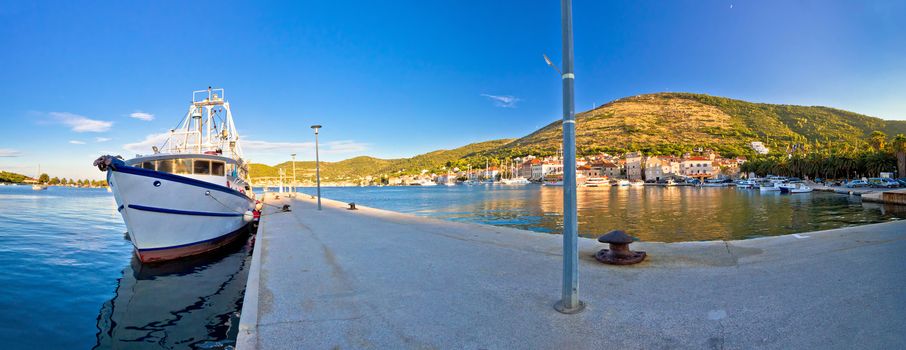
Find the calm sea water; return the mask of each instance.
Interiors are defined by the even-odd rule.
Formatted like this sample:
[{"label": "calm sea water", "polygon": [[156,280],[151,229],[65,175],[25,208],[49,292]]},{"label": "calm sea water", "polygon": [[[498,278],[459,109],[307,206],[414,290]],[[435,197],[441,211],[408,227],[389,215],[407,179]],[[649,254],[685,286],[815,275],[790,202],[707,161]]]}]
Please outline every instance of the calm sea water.
[{"label": "calm sea water", "polygon": [[113,197],[103,189],[77,189],[52,187],[45,191],[33,191],[29,186],[0,186],[0,264],[5,270],[0,276],[0,324],[0,343],[3,349],[168,348],[222,349],[234,344],[251,250],[240,242],[216,255],[172,264],[141,266],[133,256],[131,243],[125,237],[125,226],[115,208]]},{"label": "calm sea water", "polygon": [[[668,242],[725,239],[741,239],[844,227],[906,218],[906,207],[863,203],[859,197],[820,192],[790,195],[732,188],[646,187],[603,187],[578,189],[579,234],[588,237],[596,237],[615,229],[622,229],[642,240]],[[456,221],[475,222],[552,233],[562,232],[562,187],[549,187],[537,185],[486,185],[470,186],[455,186],[363,187],[345,187],[321,188],[323,197],[384,209]],[[299,188],[300,192],[315,194],[314,188]]]},{"label": "calm sea water", "polygon": [[[243,241],[214,255],[162,265],[143,266],[133,257],[131,244],[124,237],[125,227],[116,211],[112,195],[103,190],[54,188],[36,192],[25,186],[0,186],[0,261],[5,271],[0,276],[0,323],[0,342],[4,349],[145,348],[222,349],[234,345],[251,248]],[[857,197],[823,193],[800,195],[761,194],[753,191],[715,188],[645,188],[585,188],[579,191],[580,232],[586,236],[596,236],[612,229],[623,229],[647,241],[674,241],[741,238],[798,232],[886,221],[906,217],[901,207],[862,204]],[[531,186],[499,186],[322,188],[323,196],[380,208],[457,221],[477,222],[554,233],[561,231],[562,188]],[[300,190],[314,194],[312,187]]]}]

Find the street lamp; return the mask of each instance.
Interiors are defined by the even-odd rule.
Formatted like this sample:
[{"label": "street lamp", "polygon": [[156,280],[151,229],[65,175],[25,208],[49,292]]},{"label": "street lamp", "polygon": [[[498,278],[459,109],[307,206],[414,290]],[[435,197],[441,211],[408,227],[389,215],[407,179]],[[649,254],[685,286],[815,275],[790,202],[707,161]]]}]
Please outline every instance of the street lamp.
[{"label": "street lamp", "polygon": [[292,171],[293,177],[292,186],[292,190],[291,192],[293,197],[295,197],[296,187],[296,179],[295,164],[295,160],[296,154],[294,153],[295,154],[291,154],[292,160]]},{"label": "street lamp", "polygon": [[578,298],[578,248],[577,197],[575,126],[574,91],[573,42],[571,0],[561,0],[562,39],[563,57],[563,71],[559,70],[545,54],[544,58],[547,64],[555,69],[561,75],[563,92],[563,119],[562,124],[564,161],[563,159],[564,172],[563,193],[564,199],[563,262],[562,297],[554,306],[557,311],[568,314],[578,313],[584,310],[585,304]]},{"label": "street lamp", "polygon": [[312,125],[311,127],[314,131],[315,136],[316,164],[316,176],[317,192],[317,196],[318,210],[321,210],[321,204],[320,181],[319,161],[318,138],[319,130],[321,127],[321,125]]}]

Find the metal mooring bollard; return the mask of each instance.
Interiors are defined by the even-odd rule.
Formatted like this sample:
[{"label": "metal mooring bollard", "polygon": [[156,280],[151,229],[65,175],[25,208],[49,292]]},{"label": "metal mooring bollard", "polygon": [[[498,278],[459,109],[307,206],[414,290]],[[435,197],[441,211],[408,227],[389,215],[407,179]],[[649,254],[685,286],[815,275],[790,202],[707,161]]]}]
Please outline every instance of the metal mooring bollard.
[{"label": "metal mooring bollard", "polygon": [[633,237],[621,230],[614,230],[600,237],[598,241],[604,243],[608,243],[610,249],[602,249],[596,253],[596,259],[601,262],[606,264],[621,265],[627,265],[639,263],[644,260],[646,256],[646,252],[642,251],[636,252],[629,249],[629,244],[633,243]]},{"label": "metal mooring bollard", "polygon": [[281,209],[283,213],[284,212],[288,212],[292,210],[290,210],[290,205],[286,204],[284,205],[283,205]]},{"label": "metal mooring bollard", "polygon": [[357,210],[356,206],[354,202],[350,202],[349,204],[348,202],[349,207],[348,210]]}]

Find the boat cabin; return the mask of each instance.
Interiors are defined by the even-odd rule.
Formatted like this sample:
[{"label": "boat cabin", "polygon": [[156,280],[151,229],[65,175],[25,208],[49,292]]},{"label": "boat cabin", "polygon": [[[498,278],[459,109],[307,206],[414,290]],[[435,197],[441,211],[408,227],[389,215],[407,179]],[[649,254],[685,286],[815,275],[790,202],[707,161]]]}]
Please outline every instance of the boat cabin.
[{"label": "boat cabin", "polygon": [[225,179],[237,187],[248,189],[248,185],[244,180],[248,175],[247,167],[234,159],[216,155],[200,154],[156,154],[156,155],[134,158],[126,161],[126,165],[160,172],[184,176],[216,184],[223,184]]}]

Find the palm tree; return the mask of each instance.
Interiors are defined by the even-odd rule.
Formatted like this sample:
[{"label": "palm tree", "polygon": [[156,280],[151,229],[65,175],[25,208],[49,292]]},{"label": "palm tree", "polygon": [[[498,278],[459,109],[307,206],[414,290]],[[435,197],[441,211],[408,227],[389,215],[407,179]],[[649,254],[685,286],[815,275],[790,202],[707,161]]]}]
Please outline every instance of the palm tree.
[{"label": "palm tree", "polygon": [[876,130],[872,132],[869,138],[869,142],[874,149],[880,152],[884,147],[888,136],[884,133]]},{"label": "palm tree", "polygon": [[896,155],[897,161],[898,177],[906,177],[906,135],[902,134],[897,134],[892,141],[891,145]]}]

